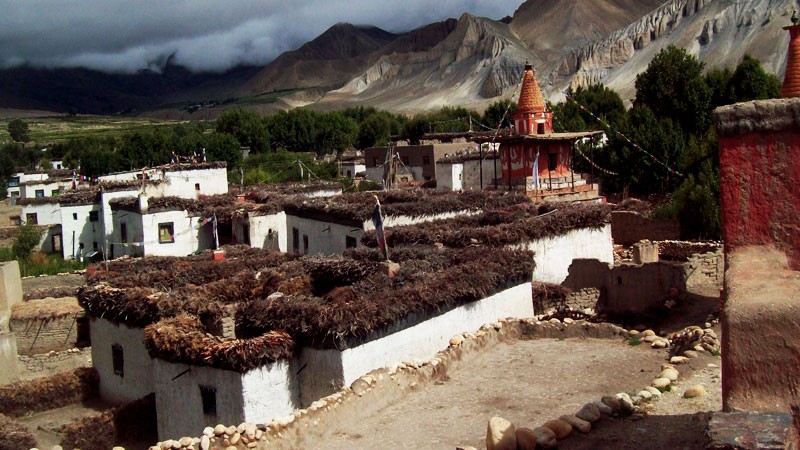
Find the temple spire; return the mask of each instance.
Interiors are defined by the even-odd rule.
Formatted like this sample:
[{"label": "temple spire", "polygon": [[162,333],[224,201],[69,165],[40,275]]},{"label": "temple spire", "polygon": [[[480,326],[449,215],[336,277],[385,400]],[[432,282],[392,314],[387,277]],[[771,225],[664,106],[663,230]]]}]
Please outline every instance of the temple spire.
[{"label": "temple spire", "polygon": [[781,96],[785,98],[796,97],[800,97],[800,24],[800,20],[797,15],[796,9],[792,15],[791,21],[792,25],[783,28],[789,31],[790,35],[790,40],[788,50],[786,67],[783,84],[781,90]]},{"label": "temple spire", "polygon": [[540,113],[545,111],[545,102],[539,86],[535,77],[535,72],[530,62],[526,60],[521,89],[520,96],[517,108],[517,112],[528,113]]}]

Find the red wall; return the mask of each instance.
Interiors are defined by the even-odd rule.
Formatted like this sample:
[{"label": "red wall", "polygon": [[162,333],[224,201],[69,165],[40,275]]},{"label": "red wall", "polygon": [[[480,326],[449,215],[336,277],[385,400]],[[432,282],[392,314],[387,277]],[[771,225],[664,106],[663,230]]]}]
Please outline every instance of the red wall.
[{"label": "red wall", "polygon": [[[500,162],[502,166],[504,180],[508,180],[509,170],[512,179],[518,179],[532,176],[533,162],[535,158],[537,145],[532,143],[517,143],[511,144],[501,143],[500,152]],[[563,143],[556,142],[539,144],[539,151],[540,153],[538,166],[540,179],[548,177],[548,169],[549,153],[560,153],[556,169],[549,173],[554,177],[563,176],[569,173],[569,159],[571,155],[569,150],[569,146]]]},{"label": "red wall", "polygon": [[720,172],[723,232],[727,252],[734,248],[745,245],[773,244],[786,253],[792,270],[800,270],[800,129],[777,131],[760,131],[720,138]]}]

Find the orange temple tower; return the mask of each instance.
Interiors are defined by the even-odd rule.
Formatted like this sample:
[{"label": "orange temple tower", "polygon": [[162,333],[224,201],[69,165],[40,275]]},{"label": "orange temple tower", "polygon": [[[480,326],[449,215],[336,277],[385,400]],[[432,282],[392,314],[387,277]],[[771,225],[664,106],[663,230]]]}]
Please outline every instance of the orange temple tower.
[{"label": "orange temple tower", "polygon": [[792,25],[783,28],[789,31],[790,37],[785,74],[781,92],[782,98],[800,97],[800,21],[795,10],[792,17]]}]

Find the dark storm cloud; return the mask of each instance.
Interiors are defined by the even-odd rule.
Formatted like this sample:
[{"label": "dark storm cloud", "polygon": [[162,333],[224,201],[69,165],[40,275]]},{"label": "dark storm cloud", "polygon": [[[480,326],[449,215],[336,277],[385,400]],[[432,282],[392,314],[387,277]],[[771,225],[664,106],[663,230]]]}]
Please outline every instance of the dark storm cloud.
[{"label": "dark storm cloud", "polygon": [[121,1],[99,0],[0,0],[0,66],[7,67],[22,64],[50,67],[85,67],[109,71],[129,72],[144,68],[159,69],[169,55],[174,55],[176,62],[195,70],[223,70],[242,63],[264,64],[282,52],[296,48],[338,22],[374,25],[392,32],[407,31],[429,23],[460,15],[464,12],[494,18],[512,14],[522,0],[295,0],[240,0],[236,1],[210,0],[137,0]]}]

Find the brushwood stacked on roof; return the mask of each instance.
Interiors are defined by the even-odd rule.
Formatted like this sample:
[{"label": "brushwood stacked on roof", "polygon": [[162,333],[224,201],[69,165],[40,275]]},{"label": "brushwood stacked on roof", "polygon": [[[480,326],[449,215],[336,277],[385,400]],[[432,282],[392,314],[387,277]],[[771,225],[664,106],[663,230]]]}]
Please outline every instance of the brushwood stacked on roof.
[{"label": "brushwood stacked on roof", "polygon": [[375,205],[375,195],[380,199],[384,216],[407,216],[414,217],[435,215],[450,212],[491,208],[496,209],[513,205],[531,203],[530,199],[523,194],[515,193],[484,191],[454,192],[438,190],[418,189],[414,190],[404,190],[384,191],[376,193],[370,192],[355,193],[327,198],[290,198],[283,204],[287,213],[304,217],[323,217],[343,221],[349,224],[359,225],[370,218]]},{"label": "brushwood stacked on roof", "polygon": [[[297,345],[341,349],[443,313],[457,307],[489,296],[521,282],[530,281],[534,263],[530,251],[502,249],[490,252],[478,248],[454,249],[427,247],[400,247],[392,255],[401,268],[392,279],[382,269],[382,259],[377,250],[368,248],[354,249],[335,257],[297,257],[264,250],[232,251],[225,261],[216,262],[199,258],[150,258],[109,263],[109,272],[90,276],[90,286],[80,290],[79,301],[92,315],[138,327],[146,327],[146,345],[152,356],[172,361],[206,365],[242,372],[290,356]],[[222,332],[212,325],[226,314],[235,318],[236,339],[221,337]]]},{"label": "brushwood stacked on roof", "polygon": [[[393,227],[385,233],[388,246],[408,245],[413,244],[428,245],[439,243],[451,248],[462,248],[477,245],[500,247],[561,235],[575,229],[588,228],[601,228],[610,222],[610,207],[601,204],[581,205],[570,205],[566,204],[552,205],[546,204],[541,206],[524,205],[486,211],[481,214],[469,216],[461,216],[445,220]],[[361,240],[365,246],[376,247],[377,243],[374,232],[367,232]]]}]

